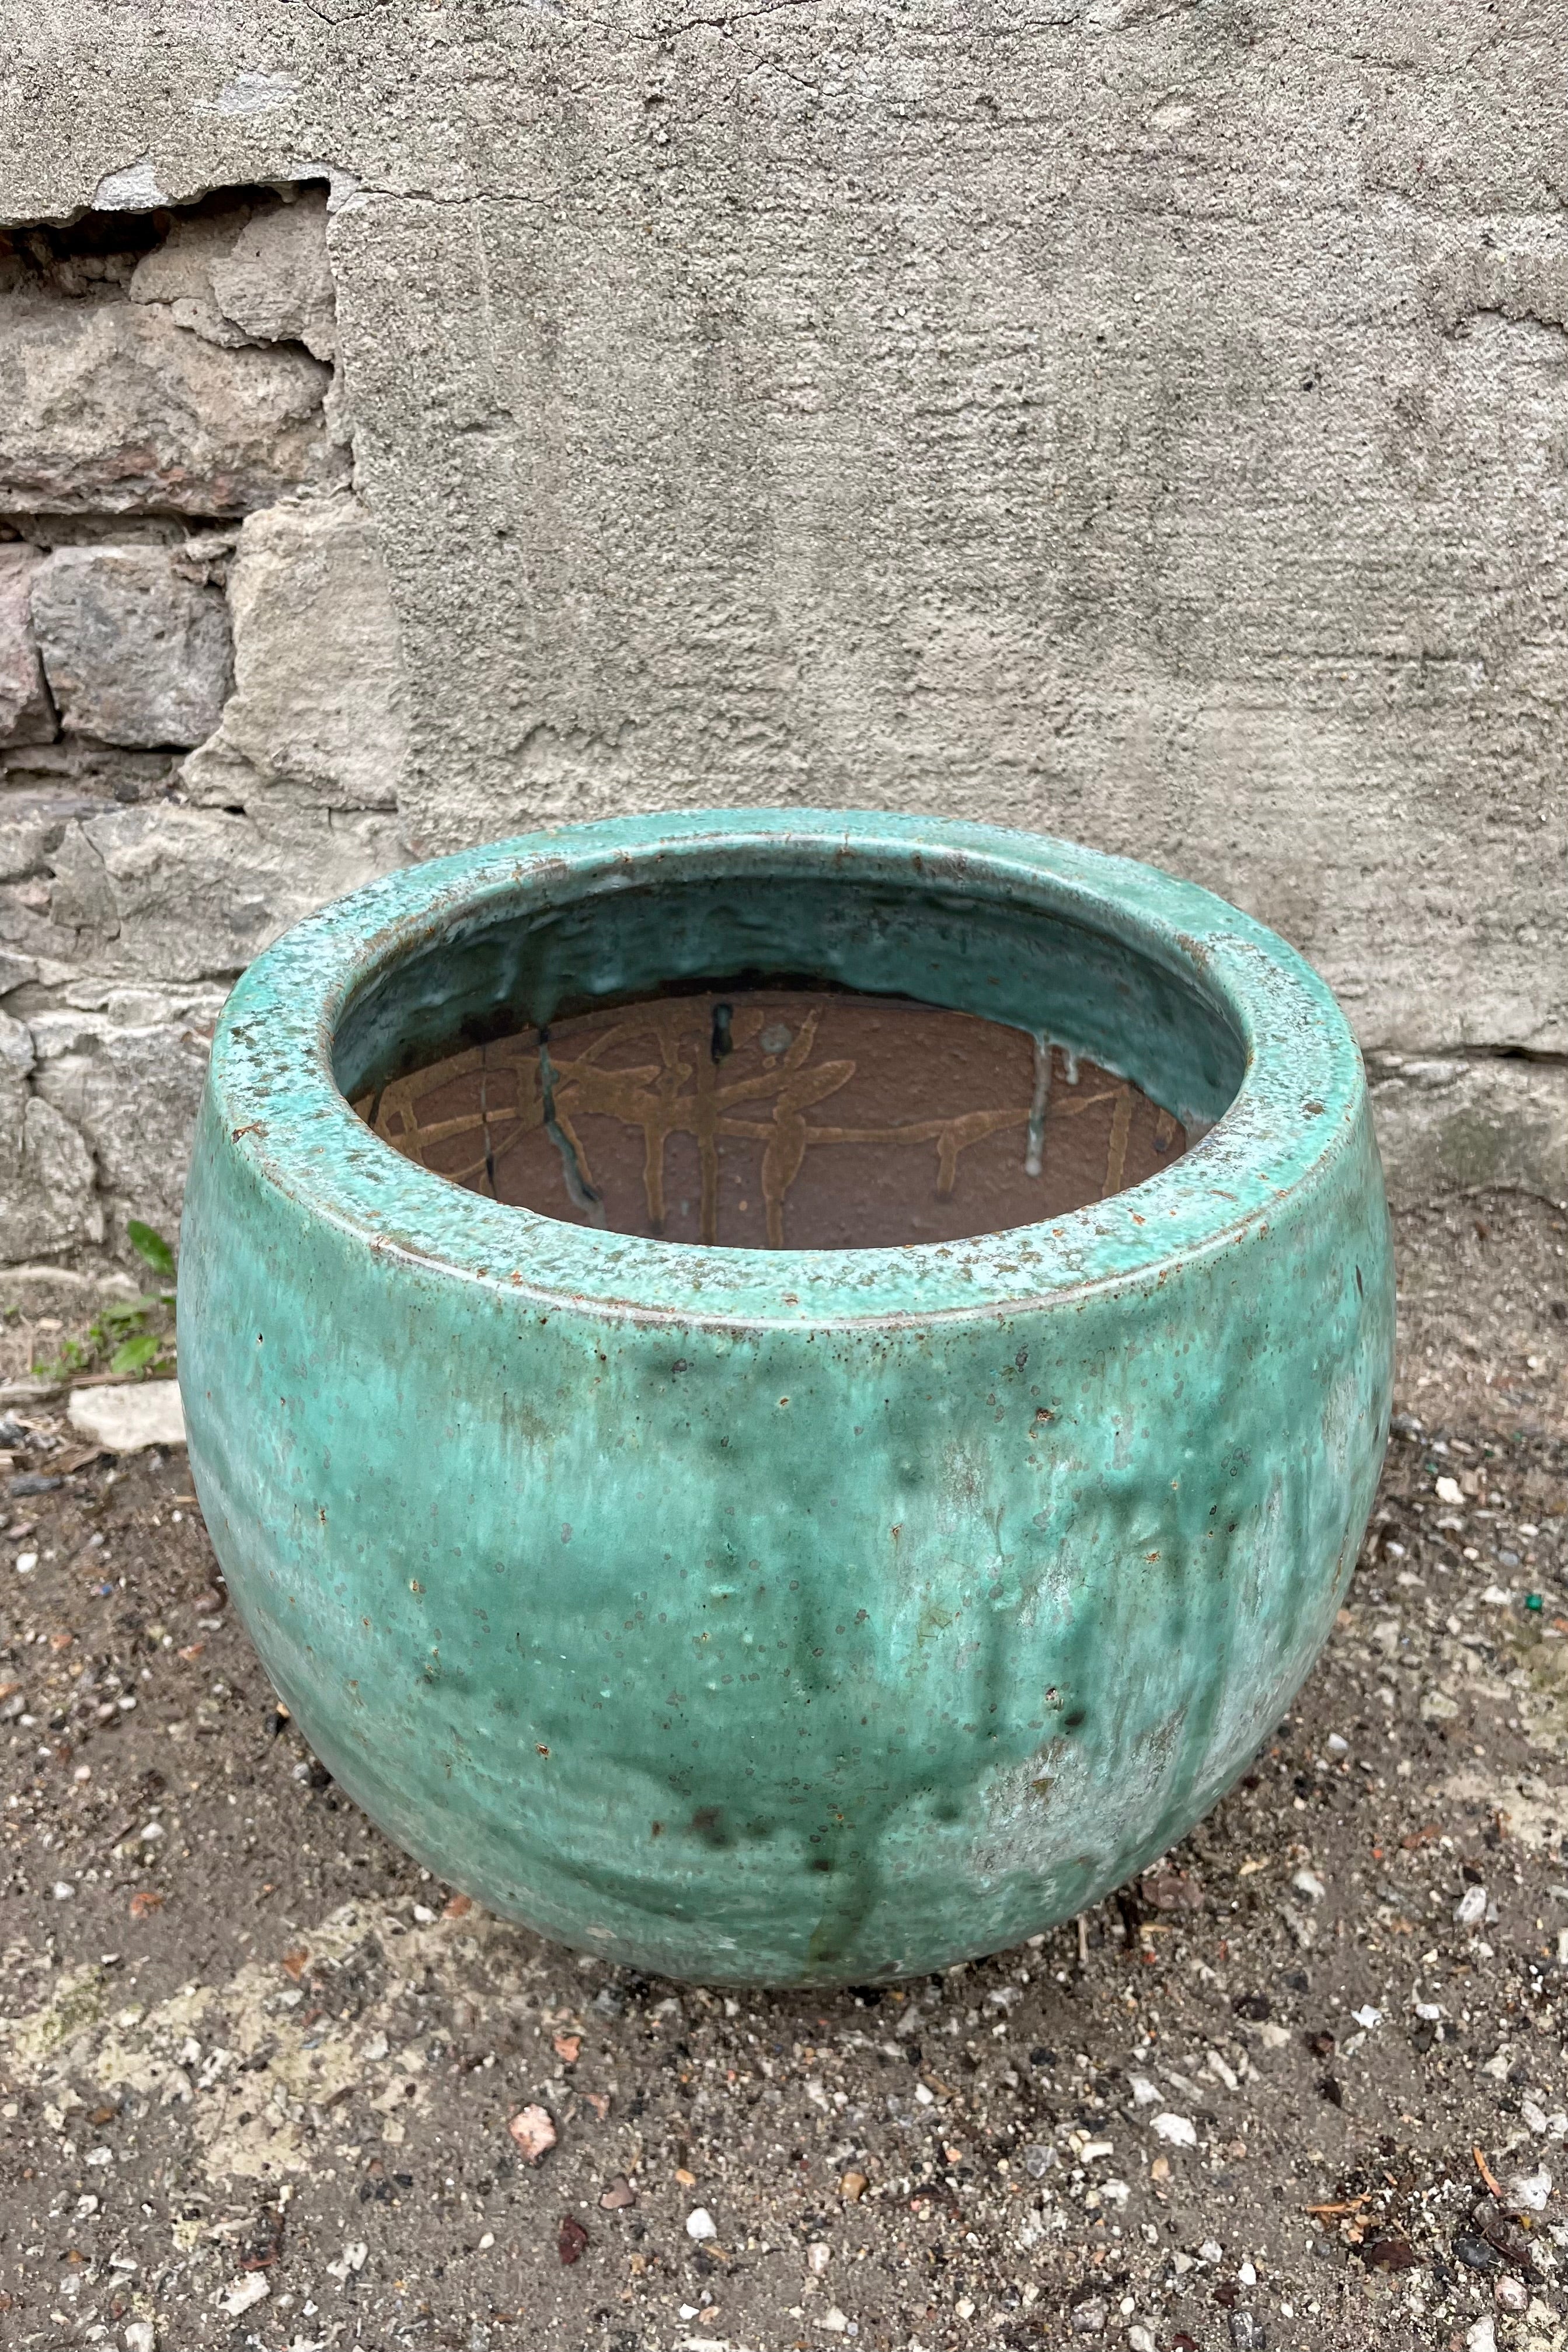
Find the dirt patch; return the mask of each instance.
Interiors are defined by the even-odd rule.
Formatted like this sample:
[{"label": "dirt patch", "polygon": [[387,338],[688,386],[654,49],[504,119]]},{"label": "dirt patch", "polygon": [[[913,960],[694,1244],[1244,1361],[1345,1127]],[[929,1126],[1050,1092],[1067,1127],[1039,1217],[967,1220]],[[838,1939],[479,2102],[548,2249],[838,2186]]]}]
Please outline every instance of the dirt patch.
[{"label": "dirt patch", "polygon": [[1400,1282],[1401,1402],[1418,1415],[1509,1434],[1519,1429],[1568,1435],[1568,1217],[1529,1193],[1492,1191],[1406,1213],[1396,1221]]},{"label": "dirt patch", "polygon": [[1402,1414],[1352,1601],[1300,1703],[1232,1794],[1176,1853],[1089,1916],[1015,1951],[901,1988],[821,1996],[713,1995],[639,1979],[494,1922],[395,1853],[339,1792],[278,1708],[218,1581],[181,1454],[61,1467],[73,1443],[51,1408],[31,1408],[11,1475],[62,1483],[12,1496],[0,1559],[6,1757],[0,2330],[7,2346],[321,2347],[1148,2347],[1561,2350],[1568,2212],[1539,2176],[1568,2171],[1568,1423],[1563,1412],[1563,1223],[1539,1205],[1493,1198],[1407,1228]]}]

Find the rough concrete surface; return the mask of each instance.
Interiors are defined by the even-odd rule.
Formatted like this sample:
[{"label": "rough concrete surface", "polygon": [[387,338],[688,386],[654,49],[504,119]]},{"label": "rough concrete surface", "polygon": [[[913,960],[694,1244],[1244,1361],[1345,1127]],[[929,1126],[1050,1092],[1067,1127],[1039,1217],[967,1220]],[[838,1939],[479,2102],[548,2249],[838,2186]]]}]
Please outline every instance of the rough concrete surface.
[{"label": "rough concrete surface", "polygon": [[[311,806],[381,813],[373,862],[642,805],[805,801],[936,809],[1063,831],[1212,883],[1300,943],[1341,993],[1381,1072],[1379,1112],[1403,1199],[1495,1180],[1568,1192],[1568,825],[1562,453],[1568,392],[1560,13],[1520,0],[1287,7],[1282,0],[1002,0],[721,8],[416,5],[413,0],[153,0],[130,16],[109,0],[0,1],[0,216],[19,224],[0,284],[0,519],[33,547],[124,520],[286,530],[284,501],[351,477],[385,569],[374,653],[374,727],[346,772],[335,719],[304,768]],[[232,838],[235,879],[199,830],[181,887],[203,946],[170,973],[151,937],[30,919],[64,850],[66,912],[80,908],[79,800],[163,796],[172,862],[190,800],[298,772],[300,688],[339,641],[309,598],[253,677],[193,772],[68,730],[0,784],[0,836],[39,814],[39,845],[0,921],[5,1009],[23,1021],[116,979],[226,982],[254,947],[346,875],[312,834]],[[341,712],[367,635],[346,611],[323,707]],[[247,731],[278,711],[288,733],[277,768]],[[112,1232],[133,1208],[100,1178]]]},{"label": "rough concrete surface", "polygon": [[[1105,2344],[1133,2352],[1561,2352],[1568,2338],[1568,1219],[1500,1193],[1403,1218],[1401,1418],[1356,1582],[1323,1660],[1238,1787],[1180,1849],[1096,1911],[1011,1953],[893,1989],[734,1997],[642,1979],[497,1922],[406,1862],[358,1815],[280,1716],[216,1578],[180,1450],[106,1459],[37,1381],[0,1438],[12,1461],[0,1569],[6,1929],[0,1962],[0,2335],[8,2347],[285,2352],[400,2345],[562,2352],[911,2352]],[[79,1318],[68,1276],[24,1278],[0,1335],[0,1394],[15,1395]]]}]

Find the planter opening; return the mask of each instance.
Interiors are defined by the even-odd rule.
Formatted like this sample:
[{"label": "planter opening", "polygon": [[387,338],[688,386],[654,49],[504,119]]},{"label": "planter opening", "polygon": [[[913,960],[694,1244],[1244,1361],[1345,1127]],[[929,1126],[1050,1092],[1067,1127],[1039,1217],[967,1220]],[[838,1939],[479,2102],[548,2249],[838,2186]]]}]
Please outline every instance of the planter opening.
[{"label": "planter opening", "polygon": [[1243,1053],[1228,1021],[1184,972],[1021,895],[1003,901],[926,875],[900,886],[784,872],[584,890],[564,904],[474,908],[371,979],[338,1024],[337,1080],[363,1119],[397,1151],[461,1187],[569,1223],[677,1243],[756,1249],[856,1249],[949,1242],[1041,1222],[1118,1193],[1168,1167],[1221,1115],[1241,1077]]}]

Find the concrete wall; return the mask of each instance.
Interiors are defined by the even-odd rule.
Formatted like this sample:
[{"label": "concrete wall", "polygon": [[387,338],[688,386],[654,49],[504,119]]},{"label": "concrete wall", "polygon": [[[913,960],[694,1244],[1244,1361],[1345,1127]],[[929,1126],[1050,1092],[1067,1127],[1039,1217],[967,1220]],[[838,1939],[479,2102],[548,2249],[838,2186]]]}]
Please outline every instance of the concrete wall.
[{"label": "concrete wall", "polygon": [[[19,228],[0,285],[0,1259],[113,1250],[126,1213],[171,1217],[205,1029],[245,957],[307,905],[399,858],[529,826],[685,803],[806,801],[925,808],[1061,831],[1194,876],[1276,924],[1340,991],[1367,1049],[1396,1194],[1499,1181],[1568,1193],[1568,120],[1560,104],[1561,15],[1526,5],[1059,0],[1059,5],[531,8],[456,0],[0,2],[0,215]],[[116,613],[148,614],[148,565],[180,603],[182,663],[137,738],[114,674]],[[129,341],[142,353],[159,341],[146,415],[110,415]]]}]

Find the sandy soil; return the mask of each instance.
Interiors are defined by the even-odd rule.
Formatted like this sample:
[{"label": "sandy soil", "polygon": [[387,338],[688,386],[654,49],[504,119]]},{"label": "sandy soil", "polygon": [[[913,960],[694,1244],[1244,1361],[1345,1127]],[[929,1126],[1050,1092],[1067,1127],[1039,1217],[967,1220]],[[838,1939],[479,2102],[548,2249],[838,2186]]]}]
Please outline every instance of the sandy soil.
[{"label": "sandy soil", "polygon": [[[21,1404],[0,1563],[5,1843],[0,1991],[0,2341],[8,2347],[508,2347],[616,2351],[1113,2346],[1544,2352],[1568,2345],[1568,2204],[1543,2178],[1568,2174],[1568,1223],[1539,1202],[1491,1195],[1405,1220],[1402,1415],[1352,1601],[1300,1703],[1234,1793],[1178,1852],[1097,1911],[1017,1950],[894,1990],[733,1998],[640,1979],[493,1922],[408,1863],[342,1798],[279,1712],[217,1580],[182,1454],[86,1464],[53,1404]],[[556,2143],[532,2165],[509,2126],[530,2105],[546,2112]]]}]

